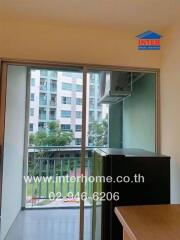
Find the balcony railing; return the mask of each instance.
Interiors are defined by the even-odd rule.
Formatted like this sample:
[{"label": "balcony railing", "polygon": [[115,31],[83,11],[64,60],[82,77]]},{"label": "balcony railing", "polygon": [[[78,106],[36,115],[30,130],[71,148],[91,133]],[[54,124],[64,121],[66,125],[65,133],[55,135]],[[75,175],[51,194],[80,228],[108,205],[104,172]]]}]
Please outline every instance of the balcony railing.
[{"label": "balcony railing", "polygon": [[[81,176],[80,163],[80,154],[81,150],[77,147],[29,147],[28,154],[28,176],[30,181],[26,183],[27,195],[27,202],[33,199],[44,200],[50,200],[50,192],[55,194],[60,193],[62,198],[67,197],[70,192],[75,196],[80,192],[80,181],[75,181],[71,182],[70,180],[71,176],[76,178]],[[85,173],[87,177],[92,176],[92,152],[93,148],[87,148],[86,152],[85,167]],[[92,182],[87,181],[85,185],[85,190],[88,197],[92,196]]]},{"label": "balcony railing", "polygon": [[42,114],[39,114],[39,120],[46,120],[46,113]]},{"label": "balcony railing", "polygon": [[57,92],[57,86],[55,85],[50,85],[50,91],[53,92]]},{"label": "balcony railing", "polygon": [[56,101],[52,100],[50,100],[50,106],[56,106],[57,105]]},{"label": "balcony railing", "polygon": [[43,99],[40,99],[39,102],[40,105],[47,105],[47,100]]},{"label": "balcony railing", "polygon": [[56,120],[56,114],[50,114],[49,116],[49,120]]},{"label": "balcony railing", "polygon": [[47,91],[47,85],[40,85],[40,91]]}]

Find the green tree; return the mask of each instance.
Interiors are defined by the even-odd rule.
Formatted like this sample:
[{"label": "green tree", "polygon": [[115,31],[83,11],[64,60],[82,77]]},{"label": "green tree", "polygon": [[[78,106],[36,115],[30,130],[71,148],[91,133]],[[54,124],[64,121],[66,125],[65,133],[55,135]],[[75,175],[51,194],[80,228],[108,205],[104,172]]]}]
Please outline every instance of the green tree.
[{"label": "green tree", "polygon": [[108,131],[108,119],[107,117],[101,122],[95,121],[90,124],[89,127],[89,132],[88,136],[91,143],[91,145],[96,146],[105,146],[107,145]]},{"label": "green tree", "polygon": [[59,122],[57,121],[53,121],[48,124],[48,130],[47,132],[43,131],[38,131],[37,133],[29,135],[29,143],[32,147],[32,145],[37,146],[64,146],[70,144],[74,137],[73,131],[65,132],[60,129]]}]

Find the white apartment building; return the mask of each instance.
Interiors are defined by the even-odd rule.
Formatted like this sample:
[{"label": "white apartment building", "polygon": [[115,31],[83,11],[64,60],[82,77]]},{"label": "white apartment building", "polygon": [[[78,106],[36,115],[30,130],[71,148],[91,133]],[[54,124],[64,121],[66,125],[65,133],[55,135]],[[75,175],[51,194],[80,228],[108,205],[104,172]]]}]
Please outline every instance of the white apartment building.
[{"label": "white apartment building", "polygon": [[[75,139],[70,145],[80,145],[81,143],[82,112],[82,93],[83,77],[81,72],[44,70],[34,69],[31,70],[30,97],[29,132],[34,133],[38,131],[47,131],[47,123],[55,120],[59,121],[61,129],[65,131],[73,130]],[[100,122],[106,117],[108,110],[106,106],[98,104],[99,88],[99,73],[88,73],[87,78],[87,130],[89,124],[94,121]],[[88,133],[86,138],[87,146],[91,144],[88,138]]]}]

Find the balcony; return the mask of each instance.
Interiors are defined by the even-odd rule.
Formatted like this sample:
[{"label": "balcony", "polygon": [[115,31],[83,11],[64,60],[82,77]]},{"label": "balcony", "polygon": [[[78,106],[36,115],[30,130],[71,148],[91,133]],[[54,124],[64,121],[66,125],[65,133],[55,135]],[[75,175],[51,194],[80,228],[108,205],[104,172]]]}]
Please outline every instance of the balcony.
[{"label": "balcony", "polygon": [[40,85],[40,91],[47,91],[47,85]]},{"label": "balcony", "polygon": [[49,116],[49,120],[56,120],[56,114],[54,113],[55,114],[50,114]]},{"label": "balcony", "polygon": [[40,99],[39,101],[39,105],[47,105],[47,100],[45,99]]},{"label": "balcony", "polygon": [[50,106],[55,107],[56,107],[57,104],[55,100],[50,100]]},{"label": "balcony", "polygon": [[52,84],[51,82],[50,87],[50,91],[53,92],[57,92],[57,84]]},{"label": "balcony", "polygon": [[[30,208],[35,207],[35,208],[50,207],[79,207],[79,199],[77,194],[80,193],[80,181],[76,181],[72,182],[68,180],[71,176],[76,178],[81,176],[80,167],[80,147],[29,147],[28,162],[28,175],[30,181],[26,183],[27,194],[26,199],[26,207]],[[87,148],[86,152],[85,171],[86,176],[88,177],[92,175],[92,152],[93,148]],[[85,190],[87,193],[87,199],[85,202],[85,206],[91,206],[91,202],[89,198],[92,193],[92,183],[87,182],[85,186]],[[52,200],[52,196],[56,197]],[[71,194],[71,197],[68,195]]]},{"label": "balcony", "polygon": [[39,116],[39,120],[46,120],[46,112],[45,114],[41,114],[40,112]]}]

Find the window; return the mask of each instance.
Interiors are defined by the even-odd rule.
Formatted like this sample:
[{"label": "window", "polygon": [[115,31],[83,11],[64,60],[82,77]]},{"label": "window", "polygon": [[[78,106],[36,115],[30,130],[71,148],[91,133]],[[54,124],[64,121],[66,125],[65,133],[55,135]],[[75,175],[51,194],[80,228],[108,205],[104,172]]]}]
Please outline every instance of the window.
[{"label": "window", "polygon": [[40,76],[47,76],[48,72],[47,70],[40,70]]},{"label": "window", "polygon": [[32,132],[34,127],[32,122],[31,124],[30,122],[29,127],[29,131],[31,131]]},{"label": "window", "polygon": [[82,85],[78,84],[76,84],[76,91],[82,92]]},{"label": "window", "polygon": [[81,138],[76,138],[75,141],[75,145],[81,145]]},{"label": "window", "polygon": [[46,91],[47,89],[47,80],[44,78],[40,78],[40,90],[42,91]]},{"label": "window", "polygon": [[34,93],[31,93],[30,98],[31,101],[34,101]]},{"label": "window", "polygon": [[71,116],[71,111],[62,110],[61,113],[61,117],[66,118],[70,118]]},{"label": "window", "polygon": [[30,116],[34,116],[34,108],[30,108]]},{"label": "window", "polygon": [[46,93],[40,93],[39,98],[39,104],[42,105],[46,105],[47,103],[47,97]]},{"label": "window", "polygon": [[49,114],[49,120],[56,120],[56,110],[54,109],[50,109]]},{"label": "window", "polygon": [[55,80],[51,80],[50,86],[50,90],[53,92],[56,92],[57,90],[57,81]]},{"label": "window", "polygon": [[62,83],[62,90],[72,90],[72,84],[70,83]]},{"label": "window", "polygon": [[39,107],[39,119],[42,120],[46,120],[46,108],[41,107],[40,109]]},{"label": "window", "polygon": [[66,131],[71,131],[71,125],[69,124],[61,124],[61,130]]},{"label": "window", "polygon": [[41,131],[45,131],[46,129],[47,124],[44,122],[39,122],[38,125],[38,130]]},{"label": "window", "polygon": [[50,105],[52,106],[56,106],[56,101],[57,99],[56,94],[51,94]]},{"label": "window", "polygon": [[81,132],[82,128],[82,126],[80,125],[76,125],[75,128],[76,132]]},{"label": "window", "polygon": [[82,98],[76,98],[76,104],[78,105],[82,105]]},{"label": "window", "polygon": [[62,97],[61,100],[62,104],[71,104],[71,97]]},{"label": "window", "polygon": [[56,79],[57,77],[58,72],[56,71],[50,71],[49,73],[51,78],[52,78]]},{"label": "window", "polygon": [[76,111],[76,118],[82,118],[82,112],[80,111]]},{"label": "window", "polygon": [[31,78],[31,86],[35,86],[35,78]]}]

